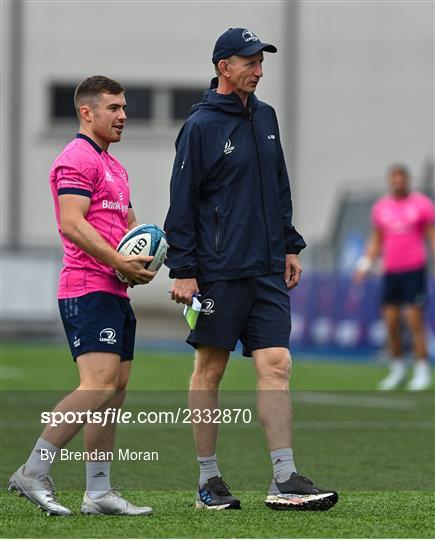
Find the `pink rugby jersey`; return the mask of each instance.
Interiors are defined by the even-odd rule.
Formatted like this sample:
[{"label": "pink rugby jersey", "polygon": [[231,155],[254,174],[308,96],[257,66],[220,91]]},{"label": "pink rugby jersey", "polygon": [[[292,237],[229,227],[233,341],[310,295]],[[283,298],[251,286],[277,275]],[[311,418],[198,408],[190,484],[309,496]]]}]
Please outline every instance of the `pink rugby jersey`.
[{"label": "pink rugby jersey", "polygon": [[130,195],[127,172],[113,156],[99,147],[92,139],[83,134],[78,134],[75,139],[68,144],[54,162],[50,172],[50,182],[54,201],[57,224],[64,249],[63,267],[60,274],[58,293],[59,299],[78,297],[97,291],[110,293],[127,298],[127,286],[118,280],[112,267],[104,264],[89,255],[77,246],[63,234],[60,227],[59,204],[58,196],[64,194],[74,194],[89,197],[91,202],[86,219],[112,247],[116,247],[128,228],[127,216],[130,203]]},{"label": "pink rugby jersey", "polygon": [[396,198],[390,195],[384,196],[375,203],[372,210],[372,220],[374,227],[382,233],[382,254],[384,271],[394,273],[416,270],[425,266],[427,257],[425,246],[425,231],[430,224],[434,222],[434,205],[428,197],[418,192],[413,192],[403,198]]}]

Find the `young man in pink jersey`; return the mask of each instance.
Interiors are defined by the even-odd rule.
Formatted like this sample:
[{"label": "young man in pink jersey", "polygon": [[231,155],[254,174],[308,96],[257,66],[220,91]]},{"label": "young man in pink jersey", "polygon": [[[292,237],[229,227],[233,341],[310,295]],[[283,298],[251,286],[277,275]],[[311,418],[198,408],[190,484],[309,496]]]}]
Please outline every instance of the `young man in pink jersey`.
[{"label": "young man in pink jersey", "polygon": [[377,201],[372,210],[373,233],[367,245],[366,252],[357,265],[356,280],[362,280],[366,276],[378,256],[382,255],[383,272],[383,314],[388,336],[388,346],[391,357],[390,370],[386,378],[381,381],[379,387],[383,390],[393,390],[405,382],[406,376],[406,365],[402,355],[401,332],[401,311],[411,333],[415,360],[413,376],[406,387],[410,390],[425,390],[431,386],[431,369],[428,361],[425,331],[424,308],[426,297],[426,272],[427,258],[425,243],[428,238],[434,255],[435,248],[434,204],[428,197],[418,192],[410,192],[409,172],[403,165],[393,165],[389,171],[389,181],[390,193]]},{"label": "young man in pink jersey", "polygon": [[[81,128],[75,139],[68,144],[54,162],[50,175],[50,181],[59,233],[64,247],[63,265],[59,283],[59,308],[71,351],[79,371],[81,385],[57,405],[54,411],[80,413],[120,407],[124,399],[133,357],[136,321],[127,293],[127,285],[116,279],[115,268],[127,277],[130,283],[141,284],[150,282],[156,273],[145,270],[144,266],[152,257],[124,256],[116,252],[116,246],[127,231],[137,225],[135,215],[131,206],[127,171],[108,151],[109,144],[120,141],[126,120],[126,102],[122,85],[103,76],[93,76],[82,82],[75,91],[75,105]],[[13,474],[9,482],[9,491],[17,491],[49,514],[70,515],[72,511],[57,500],[49,470],[59,452],[80,430],[84,423],[63,423],[55,427],[48,425],[43,431],[26,463]],[[81,509],[84,514],[145,515],[152,513],[152,508],[134,506],[112,489],[110,482],[110,459],[106,461],[86,461],[86,488]],[[85,448],[87,452],[97,451],[109,457],[114,445],[116,424],[87,423],[84,427]]]}]

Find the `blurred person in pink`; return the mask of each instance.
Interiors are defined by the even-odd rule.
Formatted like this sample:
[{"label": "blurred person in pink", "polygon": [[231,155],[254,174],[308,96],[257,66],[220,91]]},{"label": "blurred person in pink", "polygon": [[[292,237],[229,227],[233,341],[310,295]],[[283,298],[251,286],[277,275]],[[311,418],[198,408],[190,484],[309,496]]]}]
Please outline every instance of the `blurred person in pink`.
[{"label": "blurred person in pink", "polygon": [[410,189],[410,175],[406,167],[397,163],[388,170],[389,193],[378,200],[372,208],[371,217],[373,231],[366,248],[365,255],[358,260],[355,279],[360,282],[366,277],[378,257],[381,256],[383,275],[382,300],[383,316],[387,331],[390,360],[389,374],[378,384],[381,390],[394,390],[406,381],[406,365],[403,355],[403,347],[401,337],[401,314],[411,333],[415,363],[412,377],[407,386],[408,390],[425,390],[431,386],[431,369],[428,359],[424,315],[424,310],[427,293],[427,277],[426,273],[428,258],[426,244],[428,240],[432,252],[435,256],[435,228],[434,224],[435,208],[430,198],[423,194]]}]

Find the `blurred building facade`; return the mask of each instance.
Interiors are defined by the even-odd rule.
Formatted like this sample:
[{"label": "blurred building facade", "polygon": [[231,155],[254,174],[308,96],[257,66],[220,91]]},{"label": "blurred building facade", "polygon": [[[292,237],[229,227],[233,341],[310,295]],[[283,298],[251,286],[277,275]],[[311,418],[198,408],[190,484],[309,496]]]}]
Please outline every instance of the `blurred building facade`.
[{"label": "blurred building facade", "polygon": [[[90,74],[103,74],[117,79],[126,87],[136,119],[130,119],[122,141],[110,149],[125,164],[130,176],[133,204],[139,220],[163,224],[167,206],[175,140],[187,102],[204,91],[213,75],[211,52],[217,36],[229,27],[244,26],[278,47],[278,55],[265,54],[264,77],[257,92],[259,98],[272,104],[277,110],[293,191],[295,224],[310,244],[331,238],[331,227],[342,189],[383,191],[385,166],[397,160],[407,163],[418,178],[433,151],[433,3],[424,1],[334,2],[323,1],[241,2],[187,2],[2,1],[1,154],[2,195],[1,200],[1,246],[11,248],[60,249],[48,180],[51,162],[77,130],[77,120],[68,116],[65,92]],[[161,305],[169,283],[164,271],[146,292],[133,290],[138,305]]]}]

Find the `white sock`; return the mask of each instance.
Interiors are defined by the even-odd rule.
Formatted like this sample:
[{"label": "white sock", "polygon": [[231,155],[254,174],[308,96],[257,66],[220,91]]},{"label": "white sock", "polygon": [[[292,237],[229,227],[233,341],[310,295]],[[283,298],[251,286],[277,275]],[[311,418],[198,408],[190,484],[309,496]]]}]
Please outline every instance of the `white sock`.
[{"label": "white sock", "polygon": [[60,449],[53,445],[49,442],[39,437],[24,467],[24,475],[32,477],[36,477],[48,475],[56,457]]},{"label": "white sock", "polygon": [[110,472],[111,462],[106,462],[99,461],[95,462],[86,462],[86,492],[91,499],[96,499],[105,495],[111,491]]}]

